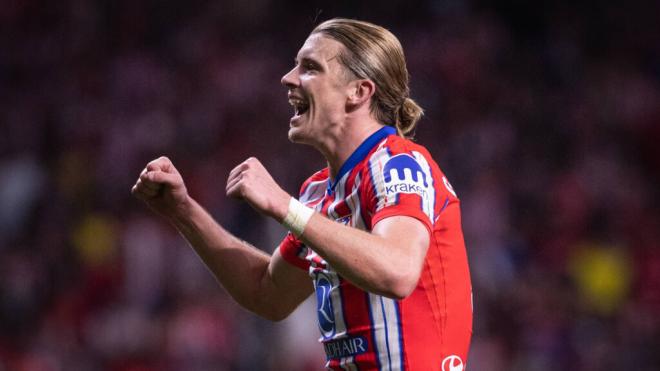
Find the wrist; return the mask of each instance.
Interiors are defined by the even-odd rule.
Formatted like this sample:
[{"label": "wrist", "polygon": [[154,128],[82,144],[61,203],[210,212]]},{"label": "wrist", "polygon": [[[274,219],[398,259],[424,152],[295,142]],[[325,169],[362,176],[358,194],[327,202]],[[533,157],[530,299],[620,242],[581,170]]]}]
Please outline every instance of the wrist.
[{"label": "wrist", "polygon": [[314,210],[306,206],[292,196],[289,201],[286,215],[281,222],[283,226],[291,231],[296,237],[300,237],[303,233],[309,221],[314,213]]},{"label": "wrist", "polygon": [[197,203],[193,198],[188,195],[186,195],[185,199],[174,206],[167,214],[167,218],[176,223],[187,219],[192,213],[194,208]]},{"label": "wrist", "polygon": [[278,201],[273,204],[271,208],[270,216],[274,218],[278,223],[282,224],[287,215],[289,211],[289,207],[290,201],[293,197],[288,194],[289,193],[282,192],[282,196],[277,198]]}]

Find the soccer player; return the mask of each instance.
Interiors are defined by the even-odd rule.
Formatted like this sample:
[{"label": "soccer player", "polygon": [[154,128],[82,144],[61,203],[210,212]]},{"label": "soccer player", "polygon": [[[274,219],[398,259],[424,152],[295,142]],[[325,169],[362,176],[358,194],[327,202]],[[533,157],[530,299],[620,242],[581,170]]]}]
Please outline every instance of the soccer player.
[{"label": "soccer player", "polygon": [[423,112],[409,96],[408,75],[402,48],[396,37],[384,28],[369,23],[345,19],[333,19],[316,26],[299,51],[293,69],[281,78],[295,112],[290,121],[288,135],[291,142],[311,145],[326,158],[328,166],[305,180],[296,199],[280,188],[260,162],[252,157],[235,167],[227,178],[226,195],[243,200],[262,214],[280,222],[290,231],[271,256],[228,233],[188,194],[183,179],[169,159],[162,157],[146,165],[132,191],[153,209],[171,220],[235,300],[250,311],[274,321],[287,317],[309,294],[316,293],[318,324],[327,358],[326,368],[334,370],[369,370],[464,371],[472,329],[471,285],[460,219],[459,200],[447,179],[425,148],[407,139]]}]

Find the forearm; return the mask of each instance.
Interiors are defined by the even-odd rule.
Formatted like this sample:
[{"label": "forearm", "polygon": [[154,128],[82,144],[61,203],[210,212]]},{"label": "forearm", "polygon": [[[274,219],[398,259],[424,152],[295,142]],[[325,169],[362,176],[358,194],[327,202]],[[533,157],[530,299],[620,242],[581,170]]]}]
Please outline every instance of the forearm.
[{"label": "forearm", "polygon": [[[277,250],[272,257],[235,237],[224,229],[194,200],[189,196],[182,178],[178,171],[167,157],[161,157],[147,164],[130,192],[144,201],[152,210],[169,219],[187,240],[221,284],[240,305],[268,319],[276,320],[284,318],[304,300],[312,291],[306,273],[285,262]],[[243,179],[242,173],[232,172],[234,179]],[[237,183],[231,176],[228,185]],[[273,197],[263,197],[269,203]],[[280,190],[281,196],[286,198],[286,193]],[[308,285],[302,284],[304,278]],[[264,192],[258,192],[262,197]]]},{"label": "forearm", "polygon": [[385,238],[379,235],[349,227],[330,220],[319,214],[314,214],[307,224],[302,237],[303,241],[326,260],[338,273],[363,290],[394,298],[401,298],[407,296],[416,285],[424,255],[420,257],[418,252],[413,250],[403,238]]},{"label": "forearm", "polygon": [[216,223],[212,216],[191,198],[184,211],[170,218],[174,225],[189,243],[220,283],[237,302],[248,310],[265,317],[269,317],[268,310],[269,306],[261,301],[269,295],[264,295],[264,283],[267,278],[270,256],[234,236]]}]

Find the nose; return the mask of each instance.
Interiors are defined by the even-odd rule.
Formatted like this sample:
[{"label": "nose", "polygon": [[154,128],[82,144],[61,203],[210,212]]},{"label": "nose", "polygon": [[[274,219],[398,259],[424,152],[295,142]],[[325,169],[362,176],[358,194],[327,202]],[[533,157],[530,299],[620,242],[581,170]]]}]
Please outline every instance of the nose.
[{"label": "nose", "polygon": [[281,84],[289,88],[294,88],[298,86],[299,85],[298,72],[298,68],[299,67],[295,66],[281,78]]}]

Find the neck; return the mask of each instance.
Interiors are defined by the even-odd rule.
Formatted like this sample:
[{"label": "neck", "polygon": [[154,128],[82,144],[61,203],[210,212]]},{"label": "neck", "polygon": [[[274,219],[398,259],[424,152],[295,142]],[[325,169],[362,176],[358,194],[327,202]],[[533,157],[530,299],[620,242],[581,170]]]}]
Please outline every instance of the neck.
[{"label": "neck", "polygon": [[341,129],[339,134],[327,145],[322,148],[318,148],[327,160],[331,178],[335,178],[341,167],[356,149],[371,135],[383,127],[383,125],[374,120],[369,120],[369,122],[365,122],[355,125],[348,124]]}]

